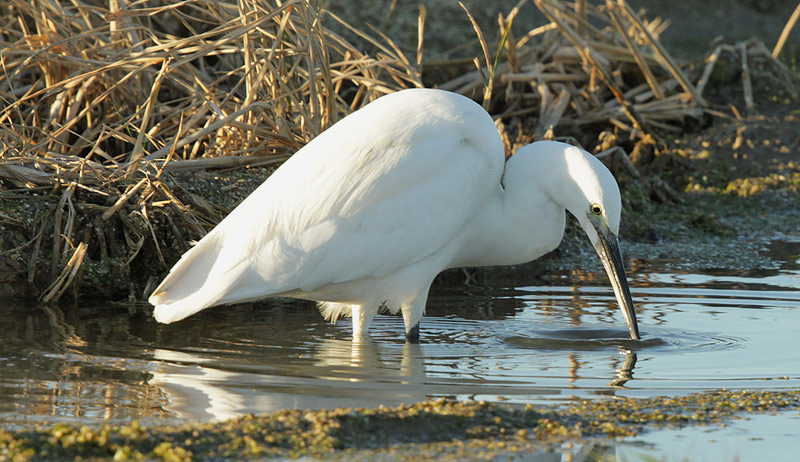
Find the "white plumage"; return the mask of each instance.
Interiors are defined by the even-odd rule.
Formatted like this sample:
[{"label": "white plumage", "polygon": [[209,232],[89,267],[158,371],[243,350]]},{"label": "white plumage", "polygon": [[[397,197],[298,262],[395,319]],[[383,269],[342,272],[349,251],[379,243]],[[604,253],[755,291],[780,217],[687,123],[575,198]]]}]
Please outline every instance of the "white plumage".
[{"label": "white plumage", "polygon": [[[353,316],[354,340],[366,338],[369,324],[379,308],[402,312],[408,337],[416,339],[431,282],[443,269],[462,266],[508,265],[531,261],[558,246],[564,231],[565,209],[576,216],[596,247],[611,235],[615,250],[621,205],[618,188],[611,174],[596,158],[577,148],[557,142],[537,142],[522,148],[506,163],[500,138],[491,118],[479,105],[460,95],[432,89],[412,89],[387,95],[346,117],[298,151],[194,247],[184,254],[150,298],[158,322],[172,323],[212,306],[272,296],[285,296],[319,301],[325,317]],[[617,292],[633,337],[636,323],[620,258],[610,266],[621,278]],[[602,208],[600,214],[592,214],[592,205]]]}]

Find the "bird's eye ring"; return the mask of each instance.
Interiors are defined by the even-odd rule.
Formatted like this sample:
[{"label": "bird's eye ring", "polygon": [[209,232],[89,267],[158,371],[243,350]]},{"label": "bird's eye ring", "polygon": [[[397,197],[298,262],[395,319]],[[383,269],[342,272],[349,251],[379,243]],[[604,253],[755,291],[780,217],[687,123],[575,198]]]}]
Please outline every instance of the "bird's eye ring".
[{"label": "bird's eye ring", "polygon": [[601,215],[602,213],[602,207],[598,204],[592,204],[590,208],[591,213],[595,215]]}]

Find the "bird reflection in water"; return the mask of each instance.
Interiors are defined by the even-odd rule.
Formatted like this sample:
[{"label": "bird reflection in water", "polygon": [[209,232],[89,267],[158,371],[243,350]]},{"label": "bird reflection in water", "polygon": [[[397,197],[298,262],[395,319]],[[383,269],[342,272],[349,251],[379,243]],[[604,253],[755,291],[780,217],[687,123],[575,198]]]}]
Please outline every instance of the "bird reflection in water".
[{"label": "bird reflection in water", "polygon": [[[383,345],[373,342],[355,342],[323,338],[315,348],[311,358],[304,358],[290,365],[250,364],[238,367],[219,357],[201,352],[176,351],[159,349],[154,351],[154,359],[162,364],[154,370],[150,383],[162,387],[170,398],[168,408],[182,418],[196,420],[222,420],[255,412],[263,413],[286,409],[353,407],[369,407],[417,402],[428,398],[428,391],[424,386],[426,381],[424,358],[419,344]],[[385,352],[388,347],[400,348],[400,355]]]},{"label": "bird reflection in water", "polygon": [[[417,402],[439,396],[496,396],[513,400],[530,400],[539,395],[564,393],[550,383],[546,385],[533,376],[528,379],[513,374],[500,377],[487,377],[464,370],[445,370],[442,363],[468,357],[469,352],[451,350],[447,345],[377,342],[354,342],[329,338],[319,340],[306,355],[289,354],[293,359],[277,358],[271,363],[262,362],[236,365],[212,353],[163,350],[155,350],[153,358],[161,363],[154,369],[151,383],[162,387],[168,396],[168,409],[185,419],[220,420],[252,413],[263,413],[286,409],[389,406]],[[568,354],[570,365],[567,381],[571,388],[590,389],[595,386],[575,386],[579,379],[592,380],[579,374],[580,367],[591,367],[603,358],[609,358],[603,353],[598,357],[585,346]],[[592,394],[614,394],[613,388],[623,387],[633,376],[636,353],[620,347],[625,356],[624,363],[616,365],[607,389],[595,389]],[[431,350],[427,359],[424,352],[426,348]],[[551,340],[539,339],[546,343]]]},{"label": "bird reflection in water", "polygon": [[623,387],[629,381],[633,379],[633,370],[637,361],[637,354],[630,350],[621,349],[620,353],[625,355],[625,359],[621,367],[616,370],[617,374],[617,378],[608,383],[608,386],[617,387]]}]

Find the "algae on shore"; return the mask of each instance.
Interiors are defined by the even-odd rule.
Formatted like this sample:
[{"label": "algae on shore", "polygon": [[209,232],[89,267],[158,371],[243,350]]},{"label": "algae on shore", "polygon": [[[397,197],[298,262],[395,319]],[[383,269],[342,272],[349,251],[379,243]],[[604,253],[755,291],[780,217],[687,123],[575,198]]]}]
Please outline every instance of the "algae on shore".
[{"label": "algae on shore", "polygon": [[559,407],[511,406],[472,401],[460,402],[443,399],[396,407],[371,409],[285,410],[261,416],[249,416],[216,423],[201,423],[175,427],[138,425],[135,421],[127,425],[95,428],[62,424],[32,429],[0,430],[0,461],[57,460],[69,459],[94,460],[162,460],[167,461],[263,459],[273,457],[293,458],[305,455],[329,459],[348,459],[363,451],[373,456],[394,451],[421,451],[426,453],[455,455],[470,451],[533,451],[550,448],[553,444],[593,437],[613,438],[632,436],[652,428],[718,424],[745,413],[769,412],[800,409],[800,391],[738,391],[720,390],[679,397],[629,398],[582,401]]}]

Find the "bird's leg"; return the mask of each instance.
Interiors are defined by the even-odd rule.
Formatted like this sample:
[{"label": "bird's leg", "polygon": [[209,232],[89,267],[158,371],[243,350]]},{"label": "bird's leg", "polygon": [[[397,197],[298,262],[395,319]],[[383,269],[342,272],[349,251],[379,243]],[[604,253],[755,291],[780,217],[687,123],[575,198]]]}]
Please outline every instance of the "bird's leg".
[{"label": "bird's leg", "polygon": [[406,339],[408,343],[419,343],[420,333],[419,327],[420,321],[424,313],[427,297],[428,290],[426,290],[410,303],[406,303],[402,304],[401,309],[404,320],[406,335]]},{"label": "bird's leg", "polygon": [[418,324],[411,328],[411,330],[407,331],[406,336],[406,343],[414,344],[418,344],[419,342],[420,337],[419,328],[419,322]]},{"label": "bird's leg", "polygon": [[363,305],[354,305],[351,306],[353,333],[353,341],[356,342],[369,340],[369,336],[368,332],[369,326],[377,311],[377,309],[371,309],[367,308]]}]

